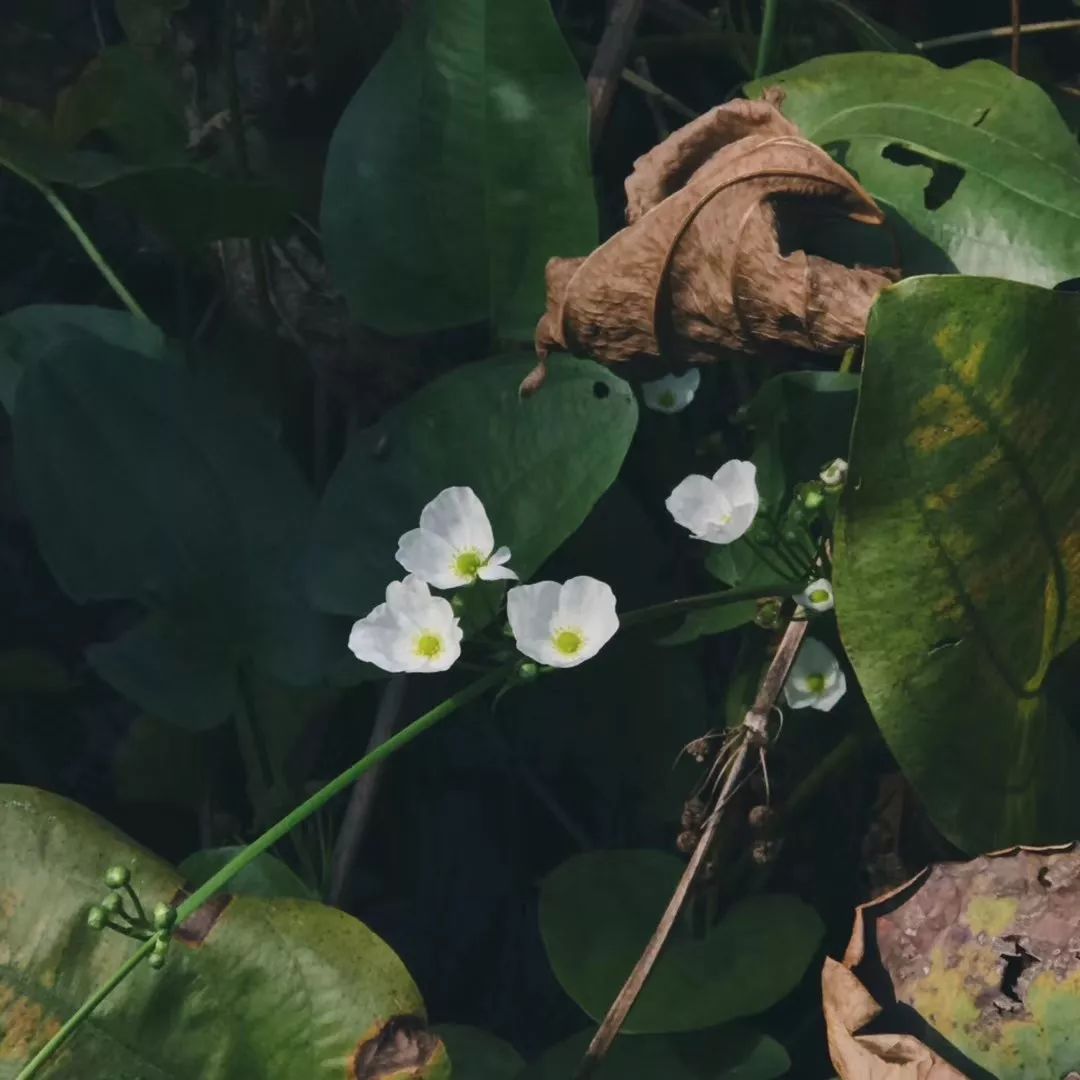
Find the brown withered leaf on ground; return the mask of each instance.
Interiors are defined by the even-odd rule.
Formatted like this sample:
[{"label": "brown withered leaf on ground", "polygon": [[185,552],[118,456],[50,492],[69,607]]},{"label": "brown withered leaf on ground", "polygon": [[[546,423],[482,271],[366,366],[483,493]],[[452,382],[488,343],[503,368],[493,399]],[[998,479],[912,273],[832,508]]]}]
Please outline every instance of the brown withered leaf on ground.
[{"label": "brown withered leaf on ground", "polygon": [[[842,963],[827,958],[823,972],[824,1010],[831,1058],[841,1080],[965,1080],[969,1066],[1002,1079],[1059,1080],[1080,1067],[1080,851],[1075,844],[1046,848],[1016,848],[961,863],[936,864],[897,889],[857,909],[852,937]],[[873,1021],[875,1034],[858,1034]],[[880,1034],[893,1027],[905,1033]]]},{"label": "brown withered leaf on ground", "polygon": [[610,364],[661,359],[670,367],[714,361],[729,352],[759,353],[775,343],[836,355],[862,340],[868,311],[877,293],[897,275],[887,270],[854,269],[799,250],[783,253],[789,239],[798,237],[799,225],[826,212],[870,225],[884,225],[884,214],[854,178],[797,130],[777,109],[773,100],[735,101],[719,106],[679,130],[638,160],[626,183],[628,225],[584,259],[550,259],[547,268],[547,307],[534,336],[540,364],[529,388],[538,386],[547,354],[562,349]]}]

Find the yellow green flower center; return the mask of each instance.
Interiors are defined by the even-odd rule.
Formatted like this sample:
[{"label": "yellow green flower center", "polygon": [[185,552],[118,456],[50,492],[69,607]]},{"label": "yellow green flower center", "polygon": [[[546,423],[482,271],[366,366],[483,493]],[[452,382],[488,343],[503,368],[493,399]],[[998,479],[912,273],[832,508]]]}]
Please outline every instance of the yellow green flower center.
[{"label": "yellow green flower center", "polygon": [[825,690],[826,678],[823,674],[813,674],[806,677],[806,685],[809,692],[816,694],[820,694]]},{"label": "yellow green flower center", "polygon": [[674,409],[677,403],[674,393],[670,390],[665,390],[660,395],[657,402],[663,407],[669,409]]},{"label": "yellow green flower center", "polygon": [[810,601],[814,603],[825,603],[830,599],[828,591],[821,589],[816,589],[809,594]]},{"label": "yellow green flower center", "polygon": [[431,632],[423,632],[417,637],[414,648],[417,655],[429,660],[437,658],[443,650],[444,645],[441,637]]},{"label": "yellow green flower center", "polygon": [[475,549],[470,549],[456,554],[454,565],[455,573],[469,581],[475,580],[479,570],[484,564],[485,560],[479,551]]},{"label": "yellow green flower center", "polygon": [[572,656],[578,653],[584,645],[584,635],[579,631],[571,629],[564,629],[556,632],[553,637],[553,644],[558,651],[568,656]]}]

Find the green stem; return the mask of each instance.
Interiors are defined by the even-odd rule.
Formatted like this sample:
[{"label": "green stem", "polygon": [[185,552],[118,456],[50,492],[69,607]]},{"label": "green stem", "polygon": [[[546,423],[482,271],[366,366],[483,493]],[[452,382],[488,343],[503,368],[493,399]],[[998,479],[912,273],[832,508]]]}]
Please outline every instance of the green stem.
[{"label": "green stem", "polygon": [[156,935],[143,943],[92,996],[91,995],[29,1062],[17,1076],[15,1080],[28,1080],[37,1075],[46,1062],[52,1058],[118,985],[126,979],[152,951],[156,939]]},{"label": "green stem", "polygon": [[414,721],[343,772],[261,835],[211,877],[177,908],[177,926],[181,924],[221,889],[238,873],[273,846],[293,829],[328,803],[333,797],[353,784],[358,777],[403,747],[444,718],[478,697],[509,674],[505,667],[489,672]]},{"label": "green stem", "polygon": [[756,79],[762,78],[769,69],[772,52],[772,46],[776,23],[781,0],[764,0],[764,7],[761,33],[758,44],[758,49],[754,75]]},{"label": "green stem", "polygon": [[4,162],[10,170],[33,187],[42,195],[68,228],[119,298],[133,315],[142,320],[149,322],[149,318],[109,265],[102,254],[64,203],[51,187],[29,174],[15,167],[9,162]]},{"label": "green stem", "polygon": [[[792,576],[801,577],[801,570],[783,551],[773,546],[766,547],[745,535],[744,539],[748,547],[767,568],[783,577]],[[779,562],[770,558],[770,552],[778,558]]]},{"label": "green stem", "polygon": [[626,628],[700,609],[777,596],[790,596],[802,590],[804,583],[785,581],[780,583],[724,590],[661,603],[634,610],[620,616],[620,627]]},{"label": "green stem", "polygon": [[[480,696],[508,675],[510,669],[503,667],[489,672],[423,715],[344,771],[250,844],[202,885],[177,908],[176,927],[180,925],[221,889],[237,874],[350,785],[362,774],[409,743],[444,718]],[[158,935],[152,936],[72,1016],[17,1076],[15,1080],[30,1080],[120,983],[148,956]]]}]

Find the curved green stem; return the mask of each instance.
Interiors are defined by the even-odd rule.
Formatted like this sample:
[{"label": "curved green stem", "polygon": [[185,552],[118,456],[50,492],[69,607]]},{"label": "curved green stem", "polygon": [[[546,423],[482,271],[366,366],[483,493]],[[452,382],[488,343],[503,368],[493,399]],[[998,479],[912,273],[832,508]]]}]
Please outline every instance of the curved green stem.
[{"label": "curved green stem", "polygon": [[756,79],[763,77],[769,69],[772,53],[772,46],[780,0],[764,0],[764,5],[761,34],[759,39],[757,56],[754,75]]},{"label": "curved green stem", "polygon": [[131,974],[152,951],[156,940],[156,934],[143,943],[94,994],[90,996],[28,1063],[17,1076],[15,1080],[26,1080],[37,1075],[41,1068],[54,1056],[113,990]]},{"label": "curved green stem", "polygon": [[5,161],[4,163],[11,171],[33,187],[41,194],[61,219],[122,302],[135,317],[148,322],[149,318],[109,265],[102,254],[84,230],[66,205],[49,185]]},{"label": "curved green stem", "polygon": [[620,627],[626,628],[700,609],[777,596],[791,596],[804,589],[804,582],[785,582],[724,590],[661,603],[634,610],[620,616]]},{"label": "curved green stem", "polygon": [[[226,885],[232,878],[356,780],[362,774],[409,743],[439,721],[480,696],[507,676],[510,669],[503,667],[488,672],[417,719],[340,774],[246,847],[186,899],[177,909],[177,927]],[[15,1080],[30,1080],[121,982],[149,956],[158,934],[146,942],[92,995],[45,1045],[17,1076]]]}]

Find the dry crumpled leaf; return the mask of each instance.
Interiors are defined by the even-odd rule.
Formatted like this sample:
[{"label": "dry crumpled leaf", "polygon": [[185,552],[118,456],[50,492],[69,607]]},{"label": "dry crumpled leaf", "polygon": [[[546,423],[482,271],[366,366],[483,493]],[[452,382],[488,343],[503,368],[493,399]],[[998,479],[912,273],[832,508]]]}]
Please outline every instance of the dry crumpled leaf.
[{"label": "dry crumpled leaf", "polygon": [[862,339],[868,311],[877,293],[896,276],[886,271],[852,269],[796,249],[785,255],[780,240],[797,239],[798,225],[821,209],[870,225],[884,224],[884,214],[854,178],[779,113],[774,99],[733,102],[717,107],[679,130],[638,160],[626,184],[629,224],[586,258],[549,260],[547,267],[547,309],[536,330],[535,345],[542,365],[550,351],[565,350],[609,363],[660,358],[673,365],[714,361],[726,351],[760,352],[776,342],[836,355]]},{"label": "dry crumpled leaf", "polygon": [[[893,891],[857,909],[852,937],[842,963],[827,958],[823,972],[824,1010],[831,1058],[841,1080],[966,1080],[959,1068],[967,1060],[998,1077],[1060,1078],[1080,1064],[1080,1053],[1074,1041],[1080,1007],[1080,851],[1075,844],[1048,848],[1014,848],[966,862],[934,865]],[[911,1034],[857,1034],[872,1021],[877,1032],[891,1026],[926,1029],[938,1052]]]}]

